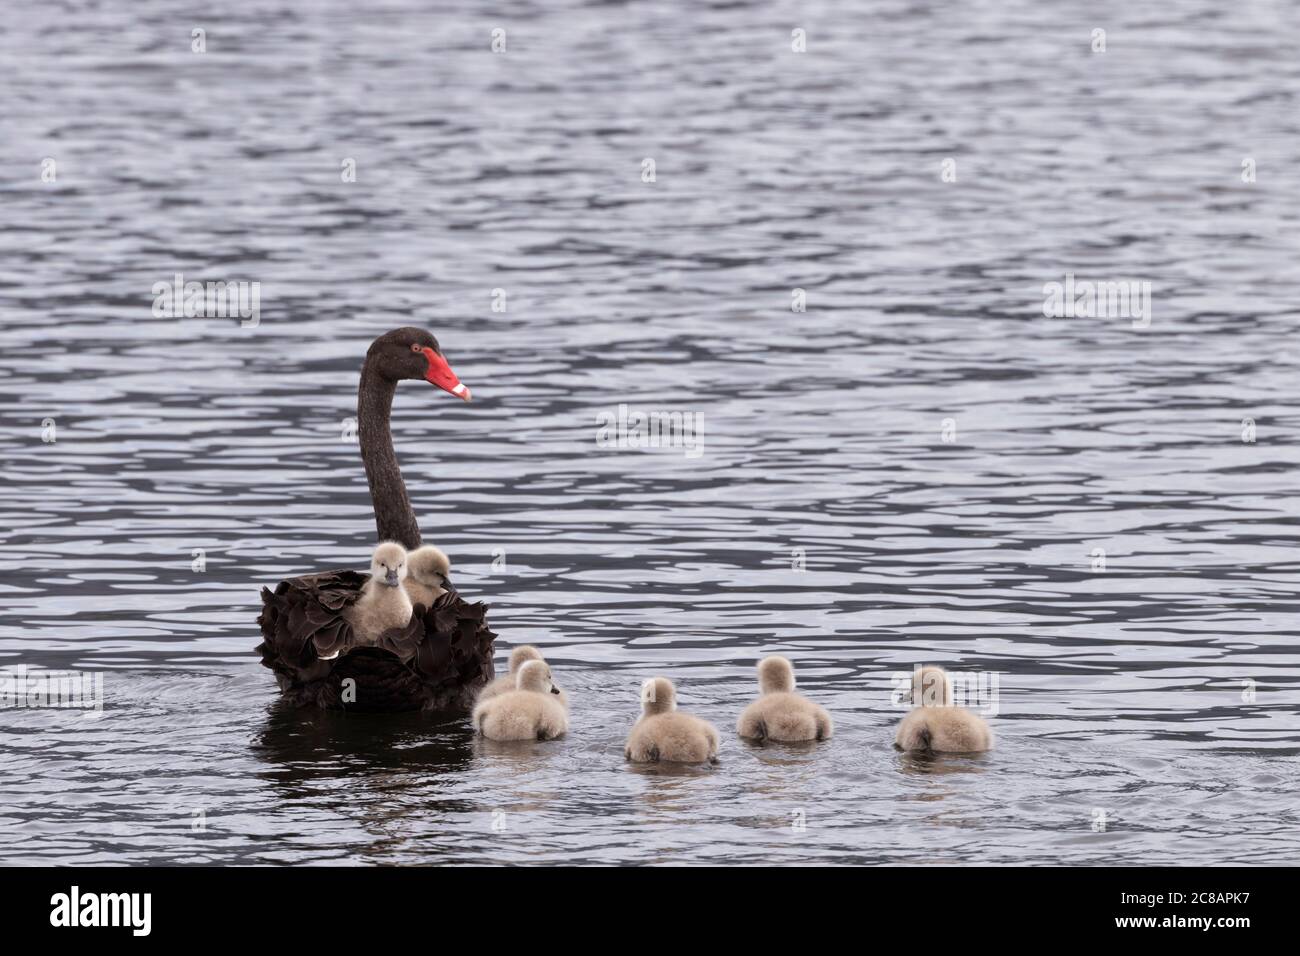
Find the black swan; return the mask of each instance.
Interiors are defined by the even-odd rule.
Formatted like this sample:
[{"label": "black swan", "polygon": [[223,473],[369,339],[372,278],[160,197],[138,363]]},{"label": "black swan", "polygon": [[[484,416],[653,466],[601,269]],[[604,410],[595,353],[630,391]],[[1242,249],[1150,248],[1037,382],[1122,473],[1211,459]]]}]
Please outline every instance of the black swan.
[{"label": "black swan", "polygon": [[[264,641],[258,646],[263,665],[272,669],[285,699],[293,705],[364,711],[428,710],[469,713],[478,690],[493,678],[494,633],[487,627],[485,604],[465,602],[445,578],[446,591],[427,605],[416,603],[408,626],[385,631],[373,646],[357,646],[344,611],[358,599],[369,576],[352,570],[333,570],[289,579],[261,592],[263,608],[258,620]],[[421,536],[394,452],[390,428],[391,407],[398,381],[409,379],[424,380],[469,402],[471,395],[450,368],[435,338],[423,329],[401,328],[380,335],[370,346],[361,370],[357,412],[359,443],[374,510],[379,541],[395,541],[411,552],[421,546]]]}]

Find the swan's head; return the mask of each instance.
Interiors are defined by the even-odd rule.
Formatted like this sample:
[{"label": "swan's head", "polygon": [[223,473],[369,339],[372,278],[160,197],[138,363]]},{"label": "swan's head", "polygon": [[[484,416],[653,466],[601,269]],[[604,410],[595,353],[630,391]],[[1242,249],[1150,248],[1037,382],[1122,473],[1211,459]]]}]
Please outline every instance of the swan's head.
[{"label": "swan's head", "polygon": [[387,380],[394,382],[409,379],[422,379],[466,401],[471,401],[471,392],[458,378],[443,355],[436,339],[426,331],[412,326],[389,331],[375,339],[367,352],[366,365]]},{"label": "swan's head", "polygon": [[757,667],[761,692],[765,693],[784,692],[793,692],[795,685],[795,681],[793,668],[789,660],[781,656],[769,656],[760,661]]},{"label": "swan's head", "polygon": [[646,716],[671,712],[675,709],[675,688],[671,681],[662,677],[658,677],[645,680],[641,688],[641,700],[643,712]]},{"label": "swan's head", "polygon": [[516,677],[516,689],[523,691],[558,694],[559,690],[554,685],[549,665],[544,660],[531,660],[525,662],[520,668]]},{"label": "swan's head", "polygon": [[914,706],[952,706],[954,700],[952,680],[944,669],[933,665],[927,665],[914,670],[910,699]]},{"label": "swan's head", "polygon": [[513,649],[509,658],[509,673],[515,675],[519,673],[524,664],[530,661],[543,661],[543,656],[536,647],[529,645],[522,645]]},{"label": "swan's head", "polygon": [[433,545],[427,545],[408,553],[407,560],[409,575],[412,579],[429,587],[440,587],[447,580],[449,573],[449,560],[446,554]]},{"label": "swan's head", "polygon": [[395,542],[383,542],[373,551],[370,573],[373,580],[390,587],[398,587],[408,574],[407,553],[403,546]]}]

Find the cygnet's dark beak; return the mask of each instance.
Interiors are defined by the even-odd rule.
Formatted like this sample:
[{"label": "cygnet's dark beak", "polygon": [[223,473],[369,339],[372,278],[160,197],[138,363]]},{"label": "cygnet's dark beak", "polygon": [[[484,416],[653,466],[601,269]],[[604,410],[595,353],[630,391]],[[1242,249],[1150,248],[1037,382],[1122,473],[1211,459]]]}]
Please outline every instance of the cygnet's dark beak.
[{"label": "cygnet's dark beak", "polygon": [[552,683],[551,692],[553,694],[560,694],[561,692],[559,688]]},{"label": "cygnet's dark beak", "polygon": [[390,587],[396,587],[400,584],[397,571],[389,569],[386,573],[385,584]]}]

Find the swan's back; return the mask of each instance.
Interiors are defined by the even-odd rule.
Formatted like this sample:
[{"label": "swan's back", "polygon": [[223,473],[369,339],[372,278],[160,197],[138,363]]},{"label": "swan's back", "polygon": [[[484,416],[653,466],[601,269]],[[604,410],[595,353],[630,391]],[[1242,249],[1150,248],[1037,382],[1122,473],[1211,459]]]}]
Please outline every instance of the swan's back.
[{"label": "swan's back", "polygon": [[360,597],[368,575],[350,570],[335,570],[283,580],[273,590],[262,588],[263,608],[258,620],[263,639],[257,649],[265,666],[273,670],[283,695],[290,705],[368,711],[433,710],[468,714],[478,691],[492,676],[495,634],[487,627],[485,604],[466,602],[451,589],[421,615],[412,616],[406,625],[377,634],[374,647],[365,647],[354,633],[345,613]]}]

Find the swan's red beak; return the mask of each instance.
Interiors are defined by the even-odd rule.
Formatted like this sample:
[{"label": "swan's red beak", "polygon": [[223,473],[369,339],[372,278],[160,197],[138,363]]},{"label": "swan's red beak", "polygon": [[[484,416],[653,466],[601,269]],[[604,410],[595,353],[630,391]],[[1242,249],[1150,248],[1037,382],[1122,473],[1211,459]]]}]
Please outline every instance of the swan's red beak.
[{"label": "swan's red beak", "polygon": [[432,384],[468,402],[471,398],[471,393],[468,387],[462,384],[443,356],[431,348],[424,348],[422,351],[428,362],[425,378]]}]

